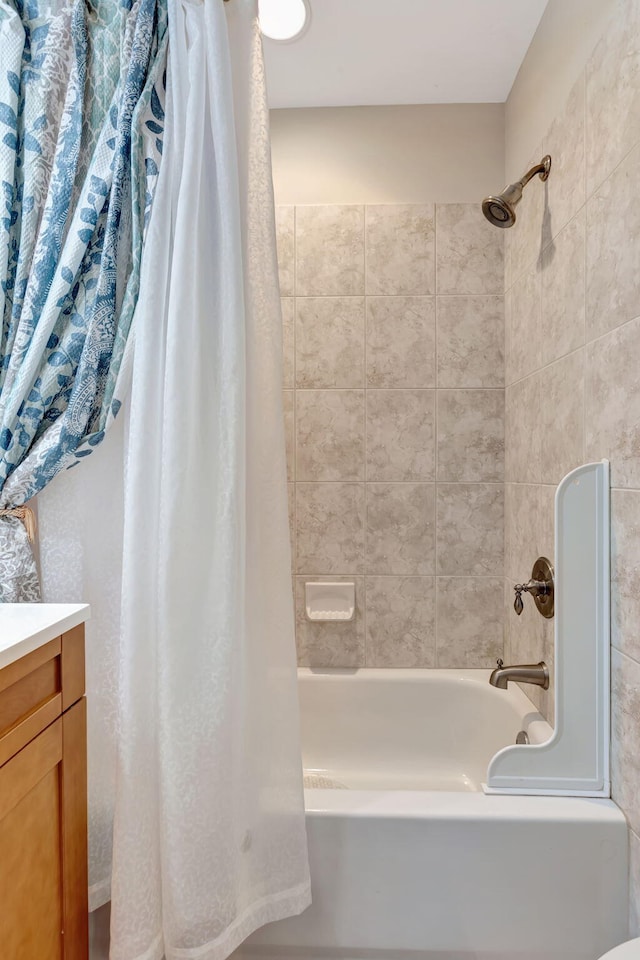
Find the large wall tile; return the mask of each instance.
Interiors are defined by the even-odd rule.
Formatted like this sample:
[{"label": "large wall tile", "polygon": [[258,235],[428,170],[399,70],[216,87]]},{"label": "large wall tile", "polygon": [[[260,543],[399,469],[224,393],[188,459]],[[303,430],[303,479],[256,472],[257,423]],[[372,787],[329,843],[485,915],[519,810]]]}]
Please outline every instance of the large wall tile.
[{"label": "large wall tile", "polygon": [[283,205],[277,205],[275,209],[276,234],[280,292],[282,297],[291,297],[295,294],[294,281],[295,222],[295,206]]},{"label": "large wall tile", "polygon": [[437,573],[441,576],[502,576],[504,571],[504,492],[502,484],[465,483],[455,484],[438,483],[436,516],[437,530]]},{"label": "large wall tile", "polygon": [[364,390],[298,390],[296,404],[296,476],[298,480],[311,481],[359,480],[364,478]]},{"label": "large wall tile", "polygon": [[511,358],[512,348],[511,342],[512,330],[512,289],[505,291],[504,300],[504,381],[506,387],[513,382],[511,375],[512,371],[512,362]]},{"label": "large wall tile", "polygon": [[364,297],[323,297],[319,298],[297,298],[296,303],[296,385],[301,388],[343,388],[364,386]]},{"label": "large wall tile", "polygon": [[321,576],[296,577],[296,641],[298,653],[298,662],[300,666],[328,668],[350,668],[363,666],[365,661],[364,598],[364,579],[360,577],[343,577],[331,576],[332,580],[339,582],[351,581],[355,582],[355,610],[353,620],[344,622],[314,622],[307,619],[305,609],[305,583],[309,580],[321,579]]},{"label": "large wall tile", "polygon": [[505,485],[505,573],[513,582],[521,582],[529,579],[534,562],[538,556],[545,556],[553,562],[554,552],[554,503],[555,485],[509,483]]},{"label": "large wall tile", "polygon": [[437,204],[436,211],[437,252],[436,257],[436,282],[438,295],[489,294],[502,295],[504,288],[504,232],[492,226],[483,215],[480,204]]},{"label": "large wall tile", "polygon": [[419,483],[367,483],[366,529],[366,571],[368,575],[414,575],[427,576],[434,574],[434,512],[435,490],[433,484]]},{"label": "large wall tile", "polygon": [[597,46],[587,64],[586,112],[587,118],[587,196],[591,194],[621,161],[640,139],[640,8],[636,0],[620,0],[610,26]]},{"label": "large wall tile", "polygon": [[364,210],[363,206],[338,205],[296,207],[296,296],[340,296],[359,295],[364,293]]},{"label": "large wall tile", "polygon": [[366,633],[366,663],[368,667],[435,668],[435,614],[434,577],[366,577],[367,628]]},{"label": "large wall tile", "polygon": [[502,481],[504,477],[504,392],[500,390],[439,390],[437,404],[437,477],[439,481]]},{"label": "large wall tile", "polygon": [[541,401],[540,371],[518,381],[505,389],[505,477],[508,482],[536,483],[541,482]]},{"label": "large wall tile", "polygon": [[613,487],[640,487],[640,383],[638,359],[640,355],[640,318],[619,328],[587,346],[586,407],[586,454],[591,461],[607,457],[611,462],[611,481]]},{"label": "large wall tile", "polygon": [[364,484],[354,483],[305,483],[297,482],[296,487],[297,536],[296,541],[296,567],[299,574],[355,574],[364,572],[364,534],[365,500]]},{"label": "large wall tile", "polygon": [[541,443],[540,447],[541,479],[544,484],[558,484],[567,473],[584,462],[585,350],[582,348],[540,371],[540,405],[539,410]]},{"label": "large wall tile", "polygon": [[295,392],[292,390],[283,390],[283,409],[285,430],[287,473],[287,478],[290,482],[295,480]]},{"label": "large wall tile", "polygon": [[366,323],[366,377],[368,387],[386,388],[435,387],[435,297],[368,297]]},{"label": "large wall tile", "polygon": [[640,490],[611,490],[612,533],[611,554],[611,614],[612,644],[628,656],[640,661]]},{"label": "large wall tile", "polygon": [[541,274],[538,263],[534,263],[527,272],[516,281],[511,290],[510,321],[506,367],[507,383],[510,384],[530,374],[541,366],[540,346],[541,308]]},{"label": "large wall tile", "polygon": [[555,547],[555,497],[557,486],[556,484],[543,484],[540,486],[539,499],[540,506],[537,521],[537,526],[539,531],[539,538],[542,545],[541,550],[541,555],[548,557],[553,562]]},{"label": "large wall tile", "polygon": [[283,387],[292,389],[295,385],[295,375],[294,371],[295,357],[294,326],[294,304],[295,302],[293,298],[281,298],[281,306],[283,329]]},{"label": "large wall tile", "polygon": [[[568,97],[563,109],[552,124],[543,144],[543,153],[551,155],[552,161],[551,171],[547,182],[548,196],[547,222],[546,228],[551,237],[555,237],[580,209],[584,204],[586,198],[585,193],[585,76],[582,72]],[[539,185],[533,184],[526,189],[534,189]]]},{"label": "large wall tile", "polygon": [[435,241],[434,208],[432,204],[397,204],[366,206],[366,292],[370,295],[426,295],[435,293]]},{"label": "large wall tile", "polygon": [[613,798],[624,811],[631,828],[636,834],[640,834],[640,664],[614,649],[611,658],[612,682],[612,734],[611,757],[612,789]]},{"label": "large wall tile", "polygon": [[585,344],[585,215],[583,209],[561,232],[545,250],[542,257],[541,295],[540,358],[541,364],[546,365]]},{"label": "large wall tile", "polygon": [[504,290],[505,292],[509,290],[512,284],[512,247],[513,243],[512,238],[513,234],[511,229],[505,229],[504,250]]},{"label": "large wall tile", "polygon": [[640,303],[637,271],[640,260],[640,203],[638,199],[640,180],[640,144],[597,190],[587,204],[587,243],[586,306],[587,340],[592,339],[623,323],[640,315]]},{"label": "large wall tile", "polygon": [[503,594],[504,578],[488,578],[437,577],[436,582],[437,620],[438,624],[437,653],[437,665],[441,668],[487,668],[495,666],[496,658],[504,656],[503,626],[504,622]]},{"label": "large wall tile", "polygon": [[418,480],[429,481],[435,479],[435,391],[431,390],[368,390],[366,401],[366,478],[370,481],[405,481]]},{"label": "large wall tile", "polygon": [[505,329],[504,302],[501,296],[438,297],[437,304],[437,381],[439,387],[500,387],[504,385],[504,343]]}]

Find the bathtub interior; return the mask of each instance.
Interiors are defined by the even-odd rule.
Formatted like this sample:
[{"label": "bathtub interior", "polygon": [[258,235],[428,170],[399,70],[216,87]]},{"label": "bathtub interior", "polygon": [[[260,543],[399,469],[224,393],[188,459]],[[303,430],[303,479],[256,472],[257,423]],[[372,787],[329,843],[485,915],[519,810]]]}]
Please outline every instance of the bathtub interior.
[{"label": "bathtub interior", "polygon": [[299,685],[303,763],[307,790],[400,790],[480,792],[491,758],[502,748],[513,743],[522,729],[533,744],[548,740],[553,731],[521,689],[513,685],[504,692],[488,685],[489,670],[387,670],[363,669],[351,671],[299,669]]}]

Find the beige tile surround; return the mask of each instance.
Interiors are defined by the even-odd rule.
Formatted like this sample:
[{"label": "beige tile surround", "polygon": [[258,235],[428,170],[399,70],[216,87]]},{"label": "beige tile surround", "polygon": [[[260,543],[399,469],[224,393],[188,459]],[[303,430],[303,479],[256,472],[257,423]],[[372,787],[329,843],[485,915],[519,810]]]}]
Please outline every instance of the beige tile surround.
[{"label": "beige tile surround", "polygon": [[[455,391],[497,391],[505,382],[504,607],[490,624],[482,606],[486,590],[499,590],[499,577],[438,573],[438,531],[436,522],[433,575],[384,574],[365,567],[367,481],[310,483],[295,478],[295,423],[290,419],[292,533],[299,563],[313,560],[313,573],[343,571],[356,581],[358,613],[355,623],[328,631],[301,618],[304,574],[296,575],[299,655],[302,663],[437,666],[488,664],[503,650],[499,630],[504,622],[505,656],[521,661],[553,658],[553,628],[527,604],[520,620],[512,611],[514,581],[528,574],[535,555],[553,552],[553,497],[556,483],[567,469],[586,459],[608,457],[612,465],[613,794],[630,821],[630,934],[640,935],[640,450],[640,2],[616,0],[610,24],[547,132],[529,147],[531,163],[550,151],[554,165],[547,185],[534,181],[527,189],[513,230],[505,231],[505,285],[481,294],[473,286],[483,274],[482,249],[469,258],[469,276],[452,295],[443,291],[460,277],[461,256],[450,248],[455,239],[459,204],[434,212],[434,256],[412,236],[404,237],[402,249],[418,259],[415,275],[403,268],[385,292],[366,287],[366,235],[362,244],[349,230],[332,255],[339,260],[347,249],[359,263],[342,273],[350,288],[336,293],[332,277],[313,295],[295,290],[296,211],[290,206],[278,210],[285,333],[285,386],[293,392],[305,389],[434,392],[436,414],[433,455],[434,480],[393,480],[383,472],[390,467],[418,473],[427,467],[412,455],[410,437],[401,439],[402,454],[387,456],[383,439],[400,415],[391,402],[378,432],[364,425],[365,479],[369,463],[384,473],[373,484],[431,484],[442,515],[447,516],[445,488],[449,483],[497,483],[490,479],[492,433],[475,434],[478,402],[460,411]],[[299,361],[297,375],[312,379],[296,383],[294,325],[304,337],[304,321],[294,322],[299,303],[317,296],[337,327],[334,356],[317,382],[312,352]],[[523,119],[521,99],[507,106],[507,157],[523,154],[519,143],[536,122],[535,110]],[[324,302],[331,295],[365,299],[362,313],[347,323]],[[458,458],[464,443],[448,445],[447,411],[465,437],[474,432],[477,443],[469,457]],[[296,533],[295,489],[309,484],[301,499],[303,522]],[[430,456],[428,418],[424,413],[422,452]],[[421,214],[409,215],[406,206],[399,220],[408,228]],[[539,706],[551,717],[554,704],[542,693]],[[361,206],[350,219],[365,226],[367,210]],[[450,251],[446,282],[438,252]],[[521,163],[505,172],[507,182],[522,175]],[[506,328],[503,342],[499,320],[503,292]],[[363,323],[365,348],[352,331]],[[383,280],[390,266],[377,254]],[[329,368],[337,376],[333,385],[323,378]],[[326,270],[329,259],[325,254],[316,260]],[[487,395],[486,424],[493,422]],[[445,226],[451,226],[451,238],[443,243]],[[452,481],[448,469],[462,470]]]},{"label": "beige tile surround", "polygon": [[[385,204],[367,205],[279,206],[276,213],[284,330],[284,387],[299,663],[314,666],[490,666],[503,651],[502,607],[495,604],[490,624],[479,615],[484,597],[502,591],[504,488],[504,375],[503,236],[486,224],[476,204]],[[326,578],[355,578],[358,609],[353,623],[311,624],[304,617],[304,580]]]},{"label": "beige tile surround", "polygon": [[[531,183],[518,210],[518,223],[508,232],[505,254],[506,378],[505,617],[506,653],[513,662],[553,657],[553,632],[527,602],[522,619],[512,613],[513,581],[527,576],[537,553],[553,554],[553,491],[562,474],[585,460],[610,459],[612,482],[612,794],[627,816],[631,829],[631,934],[640,935],[640,270],[640,4],[635,0],[619,0],[609,27],[534,156],[550,152],[554,160],[548,184]],[[552,717],[551,697],[538,694],[540,707]]]}]

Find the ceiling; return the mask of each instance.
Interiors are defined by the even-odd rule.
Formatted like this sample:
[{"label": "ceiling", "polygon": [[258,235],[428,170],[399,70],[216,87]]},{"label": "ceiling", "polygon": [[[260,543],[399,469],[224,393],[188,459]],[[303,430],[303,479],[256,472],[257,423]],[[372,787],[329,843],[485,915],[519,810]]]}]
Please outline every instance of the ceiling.
[{"label": "ceiling", "polygon": [[300,39],[286,44],[264,39],[270,106],[274,108],[431,103],[505,102],[548,0],[310,0],[312,11],[310,26]]}]

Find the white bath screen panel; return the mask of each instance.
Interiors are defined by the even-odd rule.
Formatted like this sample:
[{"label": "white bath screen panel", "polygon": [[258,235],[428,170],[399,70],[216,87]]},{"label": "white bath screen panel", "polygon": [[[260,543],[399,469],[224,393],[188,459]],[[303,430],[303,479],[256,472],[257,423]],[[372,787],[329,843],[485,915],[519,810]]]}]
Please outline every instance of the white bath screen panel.
[{"label": "white bath screen panel", "polygon": [[603,461],[581,466],[567,475],[557,488],[555,502],[555,729],[548,743],[508,746],[495,755],[488,768],[486,792],[610,797],[609,754],[610,668],[610,522],[609,462]]}]

